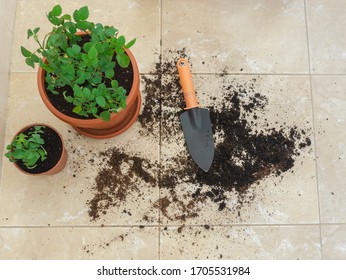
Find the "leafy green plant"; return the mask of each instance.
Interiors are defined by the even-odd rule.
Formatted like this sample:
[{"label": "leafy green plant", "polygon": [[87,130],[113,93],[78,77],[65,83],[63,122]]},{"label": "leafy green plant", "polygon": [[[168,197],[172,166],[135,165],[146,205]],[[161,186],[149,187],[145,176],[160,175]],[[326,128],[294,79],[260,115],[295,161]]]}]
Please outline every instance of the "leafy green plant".
[{"label": "leafy green plant", "polygon": [[[74,105],[73,112],[79,115],[87,117],[94,116],[109,121],[111,112],[117,112],[122,108],[126,108],[126,91],[115,78],[114,68],[117,62],[123,69],[129,66],[130,60],[125,51],[135,43],[136,38],[127,43],[125,37],[118,35],[118,30],[111,26],[104,26],[100,23],[88,22],[89,12],[87,5],[75,11],[72,15],[62,13],[61,5],[56,5],[47,15],[48,20],[52,23],[53,29],[40,41],[38,35],[40,28],[28,29],[27,38],[33,38],[38,45],[37,49],[32,52],[22,46],[21,52],[25,58],[26,64],[34,68],[37,64],[47,72],[45,79],[48,90],[54,94],[63,94],[66,101]],[[75,32],[82,31],[88,34],[87,41],[82,41],[82,36]],[[66,86],[72,88],[72,95],[63,90]]]},{"label": "leafy green plant", "polygon": [[32,169],[36,167],[39,159],[42,161],[46,160],[47,156],[47,152],[43,146],[45,142],[40,135],[44,133],[43,126],[34,126],[32,131],[30,131],[27,133],[21,133],[15,137],[11,144],[7,146],[8,152],[4,155],[12,162],[21,161],[28,169]]}]

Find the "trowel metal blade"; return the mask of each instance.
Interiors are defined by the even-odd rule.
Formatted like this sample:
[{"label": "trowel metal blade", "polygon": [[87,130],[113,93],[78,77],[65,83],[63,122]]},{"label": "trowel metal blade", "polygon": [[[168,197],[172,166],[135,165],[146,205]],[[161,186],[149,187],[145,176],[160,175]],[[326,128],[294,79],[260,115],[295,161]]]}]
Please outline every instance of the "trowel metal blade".
[{"label": "trowel metal blade", "polygon": [[200,108],[193,108],[186,111],[180,115],[181,124],[182,126],[185,139],[189,152],[191,156],[195,162],[200,168],[206,172],[209,170],[212,164],[214,156],[214,143],[209,112],[208,109]]}]

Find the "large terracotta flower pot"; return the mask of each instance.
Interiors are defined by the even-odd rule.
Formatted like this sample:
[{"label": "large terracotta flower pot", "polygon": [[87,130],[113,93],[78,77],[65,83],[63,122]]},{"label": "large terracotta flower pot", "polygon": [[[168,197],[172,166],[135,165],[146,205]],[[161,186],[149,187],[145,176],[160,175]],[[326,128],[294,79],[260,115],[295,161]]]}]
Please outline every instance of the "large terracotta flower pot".
[{"label": "large terracotta flower pot", "polygon": [[[40,173],[31,173],[21,168],[19,164],[16,162],[14,162],[15,167],[20,171],[25,174],[33,176],[48,175],[54,175],[60,172],[65,168],[67,161],[68,157],[67,150],[66,150],[64,142],[61,135],[57,130],[50,126],[46,124],[45,124],[37,123],[39,124],[34,124],[28,125],[26,126],[16,133],[12,141],[14,140],[16,136],[32,127],[37,126],[42,126],[47,127],[53,130],[60,139],[62,147],[61,149],[61,153],[60,157],[52,168],[44,172]],[[51,143],[45,143],[45,146],[49,145]],[[49,157],[49,153],[48,156],[46,160],[50,160]],[[53,149],[55,148],[57,147],[53,147]]]},{"label": "large terracotta flower pot", "polygon": [[80,133],[89,137],[101,139],[110,138],[120,134],[127,130],[135,121],[139,114],[141,103],[141,97],[139,89],[140,82],[138,66],[134,57],[130,50],[126,49],[126,52],[130,59],[133,70],[133,83],[130,91],[128,94],[126,101],[126,108],[121,110],[117,113],[111,113],[110,121],[106,121],[97,118],[91,119],[80,119],[71,117],[64,114],[55,108],[50,101],[47,95],[44,82],[45,80],[45,70],[40,67],[38,71],[37,81],[40,95],[44,103],[53,114],[61,120],[71,125]]}]

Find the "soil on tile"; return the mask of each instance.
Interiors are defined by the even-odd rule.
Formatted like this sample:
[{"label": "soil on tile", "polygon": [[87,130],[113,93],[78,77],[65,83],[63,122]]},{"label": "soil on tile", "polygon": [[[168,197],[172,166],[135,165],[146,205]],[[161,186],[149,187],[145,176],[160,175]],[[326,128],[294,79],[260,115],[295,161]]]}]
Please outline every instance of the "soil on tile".
[{"label": "soil on tile", "polygon": [[[44,134],[41,134],[41,138],[43,139],[45,143],[43,146],[47,153],[47,159],[43,161],[39,160],[36,167],[32,169],[27,168],[22,161],[17,161],[16,164],[20,166],[21,169],[32,174],[37,174],[45,172],[53,168],[59,161],[62,154],[63,145],[61,140],[58,134],[54,130],[49,127],[43,127]],[[23,132],[26,133],[34,130],[32,127]]]},{"label": "soil on tile", "polygon": [[[184,222],[189,218],[197,216],[203,204],[208,200],[215,204],[220,211],[227,208],[240,214],[240,210],[243,204],[251,202],[255,197],[254,193],[249,190],[255,188],[258,182],[269,176],[279,176],[293,167],[300,150],[311,145],[311,140],[306,136],[307,132],[296,126],[289,127],[284,123],[278,128],[271,128],[267,118],[263,127],[256,122],[264,115],[269,101],[265,95],[256,91],[257,80],[255,77],[249,82],[243,84],[235,83],[228,84],[225,72],[219,75],[224,78],[221,95],[223,96],[221,106],[218,106],[216,98],[212,96],[215,106],[209,107],[214,135],[222,135],[216,140],[214,161],[210,170],[206,173],[198,169],[185,150],[173,157],[162,163],[159,186],[168,190],[168,194],[160,199],[155,205],[168,220],[178,220]],[[159,111],[161,118],[161,142],[177,141],[177,135],[182,135],[178,116],[184,111],[180,109],[170,110],[170,107],[185,108],[180,88],[178,75],[170,73],[175,67],[175,62],[182,52],[181,52],[169,63],[164,63],[155,67],[159,71],[157,76],[146,77],[144,91],[150,100],[160,99],[162,107]],[[192,185],[196,188],[191,192],[180,190],[186,184]],[[146,118],[142,126],[150,127],[155,120]],[[229,202],[232,196],[238,198],[232,206]],[[152,90],[153,86],[160,89],[160,94]],[[147,110],[145,102],[143,113]],[[152,107],[149,102],[148,106]]]},{"label": "soil on tile", "polygon": [[[301,129],[297,126],[287,126],[285,122],[273,125],[266,118],[266,109],[269,102],[265,94],[257,91],[258,78],[254,78],[250,81],[239,83],[234,79],[231,83],[226,73],[221,73],[222,83],[222,88],[218,98],[211,96],[211,100],[214,105],[209,108],[215,140],[215,155],[211,169],[206,173],[196,166],[190,157],[185,146],[171,157],[165,158],[159,163],[158,184],[160,189],[165,190],[159,200],[154,203],[152,207],[160,209],[161,215],[172,221],[184,222],[188,219],[196,217],[206,205],[215,205],[216,210],[223,211],[227,210],[235,212],[239,217],[243,204],[250,203],[255,199],[255,190],[261,180],[270,176],[277,177],[292,169],[301,150],[311,146],[311,141],[308,136],[310,132]],[[154,127],[159,127],[160,144],[176,142],[180,145],[183,137],[179,121],[179,116],[183,111],[184,103],[175,64],[179,56],[185,56],[185,49],[175,52],[170,50],[171,59],[157,64],[155,72],[142,77],[144,84],[142,91],[145,96],[144,107],[138,121],[142,127],[142,137],[154,134]],[[116,148],[103,154],[108,160],[108,167],[101,169],[96,179],[95,192],[95,197],[88,203],[90,207],[89,214],[93,221],[107,213],[109,208],[117,206],[121,203],[128,203],[128,196],[133,192],[140,192],[140,182],[147,182],[156,187],[156,180],[152,173],[147,173],[147,166],[151,164],[150,160],[128,155]],[[134,162],[125,174],[119,173],[121,164],[129,162]],[[144,221],[151,220],[147,211],[143,216]]]},{"label": "soil on tile", "polygon": [[[126,154],[125,152],[117,148],[113,148],[99,153],[99,155],[106,164],[100,169],[96,178],[95,179],[95,185],[93,189],[94,193],[94,197],[86,203],[89,208],[88,213],[92,221],[97,220],[102,215],[107,214],[109,208],[117,207],[122,203],[130,203],[127,200],[129,194],[138,193],[140,196],[140,189],[144,184],[155,185],[156,180],[149,170],[152,168],[152,164],[148,160],[135,156]],[[125,210],[122,212],[128,214],[128,211]]]},{"label": "soil on tile", "polygon": [[101,242],[90,244],[85,245],[82,247],[83,251],[89,255],[93,256],[95,254],[101,249],[105,250],[110,248],[114,246],[113,242],[114,243],[124,242],[128,235],[129,234],[125,233],[115,236],[109,240]]}]

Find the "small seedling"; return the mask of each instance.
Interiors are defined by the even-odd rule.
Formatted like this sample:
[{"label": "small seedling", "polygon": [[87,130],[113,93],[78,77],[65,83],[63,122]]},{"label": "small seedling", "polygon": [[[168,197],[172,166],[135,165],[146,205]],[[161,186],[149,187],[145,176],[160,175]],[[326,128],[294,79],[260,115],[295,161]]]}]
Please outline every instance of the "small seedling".
[{"label": "small seedling", "polygon": [[[126,91],[115,78],[114,68],[117,62],[123,69],[129,66],[130,60],[125,50],[130,48],[137,40],[134,39],[127,43],[124,36],[118,35],[118,30],[111,26],[104,26],[100,23],[88,22],[89,12],[87,5],[75,11],[72,15],[62,13],[61,5],[56,5],[46,16],[53,25],[52,31],[44,36],[43,40],[39,40],[38,34],[40,27],[28,30],[27,37],[35,40],[39,47],[33,53],[22,46],[21,51],[26,60],[26,64],[33,68],[37,64],[47,72],[45,79],[48,90],[54,94],[63,94],[66,101],[74,105],[73,112],[84,117],[94,116],[109,121],[111,112],[117,112],[122,108],[126,108]],[[88,41],[82,43],[82,35],[75,34],[79,31],[83,31],[88,34]],[[72,95],[61,89],[68,87],[73,91]],[[46,58],[46,64],[42,58]]]},{"label": "small seedling", "polygon": [[4,155],[11,161],[9,162],[14,162],[21,161],[28,169],[32,169],[36,167],[38,160],[44,161],[47,157],[47,152],[43,146],[45,142],[41,137],[42,133],[44,135],[43,126],[34,126],[32,131],[25,133],[21,133],[15,137],[11,144],[7,146],[8,152]]}]

